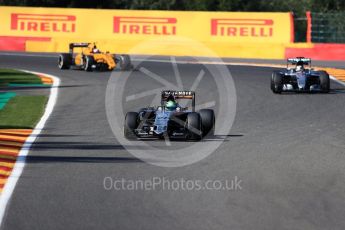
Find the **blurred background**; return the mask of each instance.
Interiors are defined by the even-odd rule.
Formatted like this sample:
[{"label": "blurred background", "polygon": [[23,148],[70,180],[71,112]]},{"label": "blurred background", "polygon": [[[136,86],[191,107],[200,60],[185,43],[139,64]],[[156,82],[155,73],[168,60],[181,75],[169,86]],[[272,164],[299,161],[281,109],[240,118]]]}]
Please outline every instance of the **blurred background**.
[{"label": "blurred background", "polygon": [[312,42],[318,42],[329,43],[327,42],[341,43],[345,42],[344,34],[345,28],[343,23],[345,16],[345,1],[341,0],[273,0],[269,1],[261,0],[196,0],[192,1],[188,0],[98,0],[94,1],[74,0],[1,0],[0,5],[7,6],[63,7],[76,8],[122,9],[135,9],[158,10],[209,11],[228,11],[263,12],[293,12],[295,23],[295,42],[303,42],[307,41],[306,31],[307,29],[307,19],[306,12],[311,11],[315,16],[312,23],[314,28]]}]

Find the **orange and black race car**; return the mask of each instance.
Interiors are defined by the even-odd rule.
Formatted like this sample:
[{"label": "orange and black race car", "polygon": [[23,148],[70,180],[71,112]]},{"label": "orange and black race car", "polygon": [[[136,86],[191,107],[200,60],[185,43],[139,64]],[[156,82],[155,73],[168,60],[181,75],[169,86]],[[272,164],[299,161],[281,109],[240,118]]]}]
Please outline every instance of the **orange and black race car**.
[{"label": "orange and black race car", "polygon": [[[69,53],[60,53],[58,61],[58,67],[61,69],[69,69],[72,67],[76,69],[81,69],[86,71],[101,70],[108,70],[110,71],[118,67],[121,70],[128,70],[132,68],[131,60],[129,55],[122,54],[122,55],[111,54],[108,52],[100,52],[94,43],[69,43]],[[75,52],[77,48],[82,49],[78,51],[80,52]]]}]

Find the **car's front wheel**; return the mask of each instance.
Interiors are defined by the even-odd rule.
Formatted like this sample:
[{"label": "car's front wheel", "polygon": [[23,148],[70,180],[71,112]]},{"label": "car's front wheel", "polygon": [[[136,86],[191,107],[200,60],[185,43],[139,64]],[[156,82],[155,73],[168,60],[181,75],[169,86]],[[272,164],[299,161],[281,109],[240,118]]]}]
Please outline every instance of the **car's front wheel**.
[{"label": "car's front wheel", "polygon": [[318,73],[320,73],[319,77],[320,81],[320,84],[321,92],[325,93],[329,93],[330,89],[330,79],[329,74],[325,71],[321,71]]},{"label": "car's front wheel", "polygon": [[215,130],[215,115],[213,110],[211,109],[201,109],[199,112],[201,118],[202,124],[203,137],[204,136],[210,136],[210,137],[214,136]]},{"label": "car's front wheel", "polygon": [[195,112],[190,112],[192,113],[188,113],[187,118],[187,126],[188,136],[190,140],[194,140],[196,141],[201,140],[202,136],[202,123],[201,119],[200,114]]},{"label": "car's front wheel", "polygon": [[125,119],[124,130],[124,134],[125,138],[129,140],[133,140],[137,139],[137,137],[135,133],[135,130],[138,126],[138,113],[134,112],[128,112],[126,115]]},{"label": "car's front wheel", "polygon": [[277,94],[281,94],[283,89],[283,79],[282,75],[278,72],[274,72],[272,73],[271,82],[271,89],[273,93]]},{"label": "car's front wheel", "polygon": [[121,70],[123,71],[128,70],[130,70],[132,65],[131,62],[130,56],[125,54],[123,54],[118,56],[119,59],[118,64],[119,65]]}]

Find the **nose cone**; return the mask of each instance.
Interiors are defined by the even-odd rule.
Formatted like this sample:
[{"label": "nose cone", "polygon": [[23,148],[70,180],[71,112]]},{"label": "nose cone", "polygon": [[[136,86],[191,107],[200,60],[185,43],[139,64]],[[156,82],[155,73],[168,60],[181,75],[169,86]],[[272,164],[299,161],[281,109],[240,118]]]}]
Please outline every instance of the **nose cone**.
[{"label": "nose cone", "polygon": [[296,74],[297,80],[297,82],[299,89],[304,89],[306,84],[306,75],[303,73],[298,73]]},{"label": "nose cone", "polygon": [[155,121],[155,128],[154,130],[156,134],[162,134],[167,131],[167,124],[169,120],[171,112],[167,111],[157,111]]}]

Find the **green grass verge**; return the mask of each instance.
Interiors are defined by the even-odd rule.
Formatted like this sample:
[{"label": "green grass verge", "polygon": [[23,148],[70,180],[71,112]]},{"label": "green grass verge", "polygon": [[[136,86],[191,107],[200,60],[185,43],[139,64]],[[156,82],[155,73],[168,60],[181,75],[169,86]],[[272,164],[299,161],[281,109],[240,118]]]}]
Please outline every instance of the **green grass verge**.
[{"label": "green grass verge", "polygon": [[48,98],[47,96],[17,96],[12,98],[0,112],[0,128],[34,128],[37,123],[43,114]]},{"label": "green grass verge", "polygon": [[9,69],[0,69],[0,86],[6,86],[9,84],[42,84],[42,82],[40,78],[34,74],[28,73],[21,71]]}]

